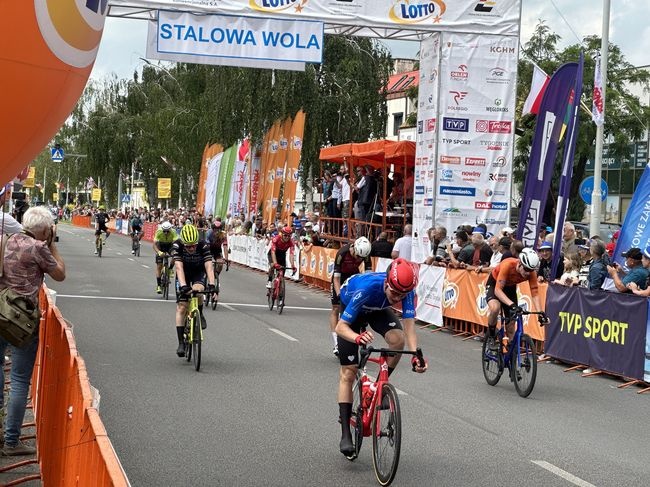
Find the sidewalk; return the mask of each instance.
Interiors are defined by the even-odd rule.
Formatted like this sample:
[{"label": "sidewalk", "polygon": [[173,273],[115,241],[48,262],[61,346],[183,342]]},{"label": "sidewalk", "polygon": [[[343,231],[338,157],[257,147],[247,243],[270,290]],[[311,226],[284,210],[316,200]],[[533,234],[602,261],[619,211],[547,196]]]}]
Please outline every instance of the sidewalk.
[{"label": "sidewalk", "polygon": [[[6,471],[0,471],[0,486],[4,486],[13,481],[35,475],[40,475],[40,467],[38,463],[31,463]],[[31,446],[35,446],[35,439],[36,429],[34,425],[34,417],[30,398],[30,402],[25,414],[24,425],[32,425],[30,426],[23,426],[22,430],[21,439],[27,444]],[[8,457],[0,455],[0,470],[16,464],[23,463],[27,461],[36,461],[36,455],[30,456],[26,456]],[[30,480],[18,485],[29,487],[35,487],[43,485],[40,479],[38,480]],[[8,389],[5,392],[5,398],[8,399]]]}]

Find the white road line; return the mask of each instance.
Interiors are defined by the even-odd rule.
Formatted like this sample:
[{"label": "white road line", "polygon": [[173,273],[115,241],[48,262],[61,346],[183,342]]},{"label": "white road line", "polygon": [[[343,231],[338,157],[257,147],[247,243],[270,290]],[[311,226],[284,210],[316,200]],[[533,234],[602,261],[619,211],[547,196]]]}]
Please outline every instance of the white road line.
[{"label": "white road line", "polygon": [[128,260],[133,262],[136,261],[132,258],[128,257]]},{"label": "white road line", "polygon": [[285,338],[290,341],[298,342],[298,340],[283,332],[279,330],[273,328],[269,328],[269,330]]},{"label": "white road line", "polygon": [[234,308],[230,305],[222,303],[218,303],[218,305],[222,306],[227,309],[233,311],[235,311],[235,308]]},{"label": "white road line", "polygon": [[122,254],[123,256],[122,252],[116,252],[116,254],[121,256]]},{"label": "white road line", "polygon": [[[57,297],[62,298],[91,299],[98,299],[122,301],[132,301],[155,302],[166,302],[175,304],[175,301],[170,300],[170,301],[160,299],[148,298],[110,297],[112,296],[97,296],[75,295],[58,294]],[[219,306],[229,307],[246,307],[267,308],[268,304],[237,303],[231,303],[219,302]],[[285,309],[292,309],[318,311],[330,311],[332,310],[329,308],[299,307],[285,306]]]},{"label": "white road line", "polygon": [[149,269],[150,267],[150,266],[143,264],[140,265],[144,268],[145,268]]},{"label": "white road line", "polygon": [[577,477],[570,473],[565,471],[554,465],[545,461],[539,461],[531,460],[531,462],[566,480],[571,483],[577,486],[582,487],[595,487],[594,485],[584,480]]}]

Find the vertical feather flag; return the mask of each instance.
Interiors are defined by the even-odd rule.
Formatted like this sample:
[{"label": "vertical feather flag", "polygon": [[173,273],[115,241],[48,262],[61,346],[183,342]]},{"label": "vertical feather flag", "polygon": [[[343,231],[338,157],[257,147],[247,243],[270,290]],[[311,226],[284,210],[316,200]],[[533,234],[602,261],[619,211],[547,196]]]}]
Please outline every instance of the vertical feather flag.
[{"label": "vertical feather flag", "polygon": [[596,60],[594,79],[592,114],[592,119],[597,126],[603,125],[604,121],[605,94],[603,86],[603,75],[601,65],[601,55],[598,53]]},{"label": "vertical feather flag", "polygon": [[283,201],[281,217],[281,221],[285,223],[289,222],[290,214],[294,211],[298,180],[298,172],[301,156],[302,144],[304,131],[305,117],[304,111],[300,110],[296,115],[292,124],[289,136],[289,140],[288,155],[284,183]]}]

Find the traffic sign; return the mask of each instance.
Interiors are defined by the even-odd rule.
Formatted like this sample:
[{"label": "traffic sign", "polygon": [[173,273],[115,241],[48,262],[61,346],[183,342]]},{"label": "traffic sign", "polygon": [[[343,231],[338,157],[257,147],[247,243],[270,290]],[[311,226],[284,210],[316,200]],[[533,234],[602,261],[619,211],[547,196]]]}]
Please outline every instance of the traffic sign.
[{"label": "traffic sign", "polygon": [[64,149],[60,147],[55,147],[51,148],[51,158],[53,162],[62,162],[64,158]]},{"label": "traffic sign", "polygon": [[[579,190],[580,195],[583,200],[586,204],[591,205],[592,201],[592,194],[594,187],[594,178],[595,177],[591,176],[584,179],[580,185]],[[608,192],[608,186],[605,180],[601,178],[601,200],[604,201],[606,200]]]},{"label": "traffic sign", "polygon": [[129,194],[122,194],[121,197],[121,203],[130,203],[130,200],[131,198]]}]

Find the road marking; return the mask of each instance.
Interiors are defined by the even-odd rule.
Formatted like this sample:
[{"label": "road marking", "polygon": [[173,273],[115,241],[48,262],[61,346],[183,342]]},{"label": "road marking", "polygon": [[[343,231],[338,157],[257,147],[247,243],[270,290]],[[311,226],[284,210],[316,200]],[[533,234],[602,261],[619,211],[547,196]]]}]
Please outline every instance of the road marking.
[{"label": "road marking", "polygon": [[273,328],[269,328],[269,330],[285,338],[290,341],[298,342],[298,340],[291,336],[279,330]]},{"label": "road marking", "polygon": [[136,261],[132,258],[128,257],[128,260],[133,262]]},{"label": "road marking", "polygon": [[122,254],[123,256],[122,252],[116,252],[116,254],[121,256]]},{"label": "road marking", "polygon": [[150,266],[143,264],[140,265],[144,268],[145,268],[149,269],[150,267]]},{"label": "road marking", "polygon": [[235,308],[234,308],[230,305],[222,303],[217,303],[220,305],[232,311],[235,311]]},{"label": "road marking", "polygon": [[[148,298],[110,297],[112,296],[97,296],[75,295],[58,294],[57,297],[64,298],[91,299],[100,299],[122,301],[160,302],[166,302],[176,304],[175,301],[169,301],[160,299]],[[230,306],[235,307],[246,307],[267,308],[268,304],[237,303],[231,303],[219,302],[219,305],[226,307]],[[329,308],[301,307],[285,306],[285,309],[293,309],[313,311],[330,311],[332,310]]]},{"label": "road marking", "polygon": [[531,460],[531,462],[566,480],[571,483],[577,486],[582,487],[595,487],[594,485],[567,472],[552,464],[545,461],[539,461]]}]

